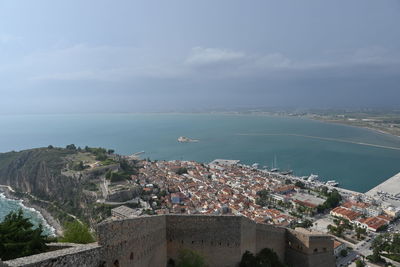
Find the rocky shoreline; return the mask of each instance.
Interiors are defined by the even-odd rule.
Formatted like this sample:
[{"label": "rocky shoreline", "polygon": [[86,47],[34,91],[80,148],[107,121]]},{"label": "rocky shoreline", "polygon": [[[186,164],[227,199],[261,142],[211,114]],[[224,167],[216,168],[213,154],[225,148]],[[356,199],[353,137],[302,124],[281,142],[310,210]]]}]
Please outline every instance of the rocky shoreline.
[{"label": "rocky shoreline", "polygon": [[31,203],[31,201],[27,198],[19,198],[14,195],[12,190],[11,187],[5,186],[1,186],[0,189],[0,193],[3,193],[6,198],[12,200],[21,200],[24,206],[28,208],[32,208],[42,216],[47,224],[54,229],[54,233],[58,236],[62,236],[63,234],[63,228],[58,220],[53,217],[48,211],[41,207],[35,204]]}]

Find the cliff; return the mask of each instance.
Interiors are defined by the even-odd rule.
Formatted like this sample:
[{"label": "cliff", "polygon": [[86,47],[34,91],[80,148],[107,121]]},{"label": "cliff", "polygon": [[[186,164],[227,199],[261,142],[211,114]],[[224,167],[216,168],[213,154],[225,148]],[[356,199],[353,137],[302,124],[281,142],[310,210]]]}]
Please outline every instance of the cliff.
[{"label": "cliff", "polygon": [[45,200],[55,200],[62,203],[67,199],[73,201],[79,196],[80,192],[79,180],[73,177],[67,177],[61,174],[61,170],[67,166],[66,156],[73,154],[74,151],[63,149],[54,149],[40,148],[14,152],[4,153],[0,154],[0,183],[11,187],[18,191],[28,193]]},{"label": "cliff", "polygon": [[[67,220],[71,220],[72,215],[77,217],[93,225],[109,215],[109,209],[103,205],[96,204],[96,200],[102,197],[101,192],[97,184],[100,183],[100,177],[104,177],[105,172],[110,169],[105,166],[95,167],[82,170],[76,170],[75,165],[83,160],[88,163],[97,162],[91,153],[75,149],[51,148],[42,148],[32,149],[16,152],[0,153],[0,184],[11,186],[16,192],[16,196],[30,199],[31,202],[44,208],[63,223]],[[117,170],[119,165],[113,162],[113,168]]]}]

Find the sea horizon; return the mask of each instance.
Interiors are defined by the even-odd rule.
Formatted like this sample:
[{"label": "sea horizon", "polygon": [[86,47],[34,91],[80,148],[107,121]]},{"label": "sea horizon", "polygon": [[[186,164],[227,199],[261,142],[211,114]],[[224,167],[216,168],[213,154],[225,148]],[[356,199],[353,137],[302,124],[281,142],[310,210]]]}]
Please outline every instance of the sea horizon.
[{"label": "sea horizon", "polygon": [[[400,138],[371,129],[318,121],[306,118],[260,114],[202,113],[168,113],[142,112],[140,113],[93,113],[25,115],[0,115],[0,122],[4,127],[0,134],[0,152],[16,151],[51,145],[61,147],[73,143],[78,146],[104,147],[114,149],[117,153],[126,155],[145,150],[143,157],[155,160],[193,160],[206,163],[216,158],[238,159],[245,164],[259,163],[261,167],[265,165],[271,167],[273,159],[277,158],[279,168],[283,170],[292,169],[297,177],[317,173],[323,181],[330,180],[337,180],[342,188],[361,192],[365,192],[399,172],[396,162],[400,157]],[[178,136],[200,139],[199,143],[177,143]],[[368,176],[367,182],[363,178],[363,165]],[[342,168],[338,165],[342,160],[344,164]],[[344,161],[341,156],[348,157]],[[369,164],[364,164],[366,159]],[[355,163],[349,165],[349,161]]]}]

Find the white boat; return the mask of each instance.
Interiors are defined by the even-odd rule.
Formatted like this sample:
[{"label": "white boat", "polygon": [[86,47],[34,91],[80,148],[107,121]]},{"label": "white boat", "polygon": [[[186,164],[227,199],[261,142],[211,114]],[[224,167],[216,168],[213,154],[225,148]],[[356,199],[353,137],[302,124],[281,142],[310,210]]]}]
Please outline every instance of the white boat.
[{"label": "white boat", "polygon": [[273,163],[272,161],[271,170],[269,171],[274,172],[278,172],[279,170],[278,166],[277,165],[277,159],[275,154],[274,159]]},{"label": "white boat", "polygon": [[339,183],[334,180],[330,180],[325,183],[325,184],[329,186],[333,186],[334,187],[339,185]]},{"label": "white boat", "polygon": [[319,176],[314,174],[311,174],[307,179],[307,181],[312,182],[316,181],[317,179],[318,181]]},{"label": "white boat", "polygon": [[254,163],[253,165],[252,163],[252,168],[257,169],[258,169],[259,165],[258,163]]}]

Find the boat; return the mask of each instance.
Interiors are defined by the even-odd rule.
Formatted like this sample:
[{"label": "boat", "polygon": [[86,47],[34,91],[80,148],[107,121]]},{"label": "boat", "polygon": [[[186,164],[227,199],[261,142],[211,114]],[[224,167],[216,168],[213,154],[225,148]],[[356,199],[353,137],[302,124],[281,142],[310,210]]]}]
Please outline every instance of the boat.
[{"label": "boat", "polygon": [[282,171],[281,174],[284,175],[288,175],[293,174],[293,170],[285,170],[287,171]]},{"label": "boat", "polygon": [[258,169],[259,165],[258,163],[254,163],[253,165],[252,163],[252,168],[257,169]]},{"label": "boat", "polygon": [[325,183],[328,187],[329,186],[335,187],[339,185],[339,183],[334,180],[330,180]]},{"label": "boat", "polygon": [[273,163],[272,161],[271,170],[269,171],[274,172],[278,172],[279,170],[279,168],[277,168],[277,159],[275,154],[274,159]]},{"label": "boat", "polygon": [[180,136],[177,140],[179,141],[177,142],[183,143],[194,142],[198,142],[199,140],[189,138],[184,136]]},{"label": "boat", "polygon": [[307,181],[312,182],[317,181],[319,177],[318,175],[312,174],[307,178]]}]

